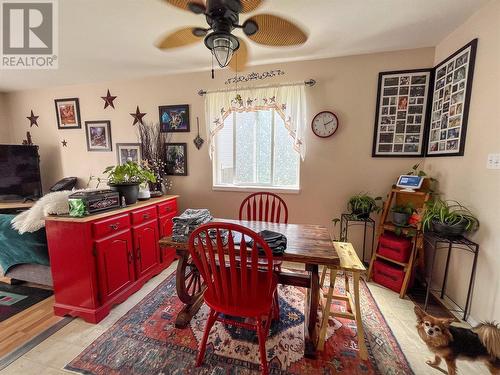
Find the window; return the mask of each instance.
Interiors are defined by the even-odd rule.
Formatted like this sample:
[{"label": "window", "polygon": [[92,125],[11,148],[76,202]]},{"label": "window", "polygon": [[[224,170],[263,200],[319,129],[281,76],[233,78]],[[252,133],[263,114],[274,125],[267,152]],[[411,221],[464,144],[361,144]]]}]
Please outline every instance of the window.
[{"label": "window", "polygon": [[214,186],[221,187],[264,187],[282,189],[299,189],[299,179],[300,155],[293,149],[293,140],[285,126],[283,119],[273,110],[260,110],[248,112],[233,112],[225,119],[223,128],[219,130],[215,138],[216,149],[214,157]]}]

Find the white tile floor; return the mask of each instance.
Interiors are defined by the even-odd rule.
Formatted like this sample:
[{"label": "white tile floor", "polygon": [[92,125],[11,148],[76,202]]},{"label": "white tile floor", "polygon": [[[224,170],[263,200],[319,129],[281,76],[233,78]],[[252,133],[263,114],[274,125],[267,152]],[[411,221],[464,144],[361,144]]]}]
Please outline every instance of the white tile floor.
[{"label": "white tile floor", "polygon": [[[62,368],[87,347],[91,342],[103,333],[122,316],[164,280],[175,268],[175,263],[159,275],[152,279],[139,291],[132,296],[125,302],[115,307],[107,318],[96,325],[87,323],[80,319],[74,320],[55,334],[17,360],[0,372],[1,375],[56,375],[69,374]],[[438,370],[434,369],[425,364],[426,360],[432,357],[425,345],[417,335],[415,327],[415,317],[413,311],[413,303],[405,299],[400,299],[397,294],[376,284],[369,283],[369,287],[378,305],[394,334],[416,375],[427,374],[443,374]],[[460,361],[458,364],[459,374],[489,374],[483,364]]]}]

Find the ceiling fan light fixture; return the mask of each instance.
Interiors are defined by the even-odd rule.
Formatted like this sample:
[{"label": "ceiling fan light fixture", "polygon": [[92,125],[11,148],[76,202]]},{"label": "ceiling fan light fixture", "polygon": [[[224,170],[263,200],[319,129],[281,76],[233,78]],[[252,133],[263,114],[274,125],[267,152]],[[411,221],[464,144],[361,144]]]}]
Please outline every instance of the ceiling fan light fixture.
[{"label": "ceiling fan light fixture", "polygon": [[221,33],[216,32],[208,35],[205,39],[205,45],[210,49],[218,64],[222,68],[226,67],[229,64],[234,53],[239,47],[239,42],[238,38],[229,33]]}]

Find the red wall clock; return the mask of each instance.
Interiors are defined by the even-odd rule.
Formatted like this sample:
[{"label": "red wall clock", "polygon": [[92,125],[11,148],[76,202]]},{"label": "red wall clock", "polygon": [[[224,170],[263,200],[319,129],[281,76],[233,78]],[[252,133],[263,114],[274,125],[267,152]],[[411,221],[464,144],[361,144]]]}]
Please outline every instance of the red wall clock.
[{"label": "red wall clock", "polygon": [[322,111],[315,116],[312,121],[311,125],[313,133],[317,136],[322,138],[326,138],[331,136],[337,131],[339,124],[337,116],[333,113],[329,111]]}]

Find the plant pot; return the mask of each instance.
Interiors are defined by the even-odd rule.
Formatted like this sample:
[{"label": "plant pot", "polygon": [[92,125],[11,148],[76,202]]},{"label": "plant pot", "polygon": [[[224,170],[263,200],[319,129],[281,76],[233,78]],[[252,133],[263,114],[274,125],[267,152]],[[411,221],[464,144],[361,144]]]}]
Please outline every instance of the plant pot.
[{"label": "plant pot", "polygon": [[129,183],[127,184],[108,184],[111,190],[118,191],[120,195],[120,200],[121,202],[124,196],[126,205],[130,205],[136,203],[138,198],[139,188],[139,183]]},{"label": "plant pot", "polygon": [[151,194],[149,189],[148,187],[142,188],[144,187],[140,187],[139,190],[137,199],[141,201],[143,201],[147,200],[151,198]]},{"label": "plant pot", "polygon": [[368,219],[370,215],[370,211],[366,212],[361,210],[352,210],[352,214],[354,214],[357,218],[362,219]]},{"label": "plant pot", "polygon": [[432,220],[432,230],[437,233],[445,237],[458,237],[462,235],[466,232],[467,222],[463,221],[453,225],[446,224],[436,220]]},{"label": "plant pot", "polygon": [[396,212],[392,212],[392,221],[394,225],[399,226],[404,226],[408,225],[408,221],[410,217],[410,215],[406,213]]}]

